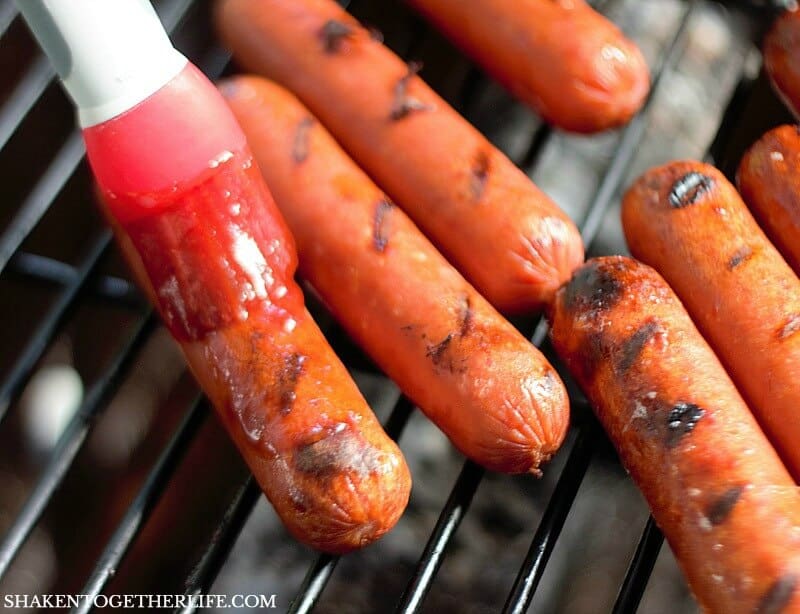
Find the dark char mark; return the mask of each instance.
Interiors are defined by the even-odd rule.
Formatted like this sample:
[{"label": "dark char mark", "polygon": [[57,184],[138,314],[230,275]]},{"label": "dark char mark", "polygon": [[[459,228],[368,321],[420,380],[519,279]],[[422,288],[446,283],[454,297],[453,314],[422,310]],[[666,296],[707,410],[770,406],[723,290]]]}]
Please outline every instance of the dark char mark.
[{"label": "dark char mark", "polygon": [[415,98],[408,95],[408,86],[411,80],[419,71],[422,67],[421,63],[417,62],[410,62],[407,66],[407,73],[399,79],[395,86],[394,93],[394,99],[390,114],[390,118],[395,121],[405,118],[413,112],[431,110],[432,107]]},{"label": "dark char mark", "polygon": [[667,431],[665,443],[668,448],[672,448],[679,444],[684,436],[692,432],[699,421],[705,413],[705,410],[695,404],[679,402],[671,410],[667,419]]},{"label": "dark char mark", "polygon": [[656,320],[651,318],[641,326],[629,337],[623,341],[619,349],[617,363],[617,369],[623,373],[629,370],[635,363],[645,346],[654,336],[660,330],[660,326]]},{"label": "dark char mark", "polygon": [[706,516],[712,525],[720,525],[726,520],[741,497],[744,491],[744,487],[740,485],[729,488],[721,496],[711,503],[707,509]]},{"label": "dark char mark", "polygon": [[311,443],[299,445],[296,450],[293,463],[300,472],[323,478],[332,478],[343,472],[354,472],[363,477],[370,474],[379,472],[382,468],[382,461],[380,452],[356,434],[348,425],[341,423],[320,440]]},{"label": "dark char mark", "polygon": [[565,288],[565,297],[566,307],[572,311],[587,309],[598,311],[607,309],[614,305],[622,296],[624,289],[623,283],[617,277],[614,271],[605,267],[600,263],[590,261],[577,271]]},{"label": "dark char mark", "polygon": [[342,41],[353,35],[354,30],[351,26],[336,20],[331,19],[324,24],[320,32],[320,35],[325,53],[330,54],[337,53],[341,48]]},{"label": "dark char mark", "polygon": [[292,157],[295,162],[299,164],[303,163],[308,158],[309,152],[309,142],[310,130],[316,121],[311,117],[304,117],[298,124],[295,134],[292,150]]},{"label": "dark char mark", "polygon": [[379,252],[384,252],[388,243],[388,220],[390,212],[394,209],[394,204],[384,197],[377,203],[374,214],[372,240],[374,248]]},{"label": "dark char mark", "polygon": [[771,586],[759,602],[755,610],[756,614],[780,614],[789,603],[797,586],[798,577],[793,574],[787,574],[777,579]]},{"label": "dark char mark", "polygon": [[428,347],[426,354],[427,357],[431,359],[432,363],[437,366],[441,365],[444,359],[445,354],[452,341],[454,336],[453,333],[449,333],[442,341]]},{"label": "dark char mark", "polygon": [[474,201],[479,201],[483,195],[488,180],[490,169],[490,160],[489,155],[485,150],[481,149],[476,152],[471,170],[470,181],[470,191]]},{"label": "dark char mark", "polygon": [[713,187],[714,183],[713,179],[698,172],[692,171],[679,178],[673,185],[669,194],[668,198],[670,205],[674,208],[682,208],[694,204],[699,198]]},{"label": "dark char mark", "polygon": [[460,318],[459,335],[462,338],[469,334],[472,328],[474,315],[472,310],[470,297],[468,294],[464,294],[462,298],[462,302]]},{"label": "dark char mark", "polygon": [[727,263],[727,267],[730,272],[743,263],[750,259],[754,253],[752,249],[748,246],[743,246],[736,251],[731,257]]},{"label": "dark char mark", "polygon": [[784,340],[800,330],[800,314],[791,314],[777,332],[777,336],[778,340]]},{"label": "dark char mark", "polygon": [[297,396],[295,392],[298,380],[302,372],[306,357],[297,353],[292,353],[284,358],[284,363],[281,371],[278,375],[279,410],[282,415],[286,415],[290,413],[294,402]]}]

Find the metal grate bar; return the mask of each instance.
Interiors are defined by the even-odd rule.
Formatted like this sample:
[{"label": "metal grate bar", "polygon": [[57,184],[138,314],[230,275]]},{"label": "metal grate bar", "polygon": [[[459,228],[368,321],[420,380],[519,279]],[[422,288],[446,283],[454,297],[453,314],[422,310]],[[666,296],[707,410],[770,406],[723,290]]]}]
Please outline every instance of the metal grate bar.
[{"label": "metal grate bar", "polygon": [[113,576],[134,539],[149,517],[173,472],[177,467],[198,429],[208,414],[208,406],[203,397],[199,395],[170,442],[148,475],[142,487],[129,507],[106,547],[81,594],[89,596],[77,608],[73,609],[73,614],[84,614],[92,610],[93,598],[100,594],[107,583]]},{"label": "metal grate bar", "polygon": [[[208,592],[230,552],[243,526],[253,509],[261,494],[261,489],[253,476],[250,474],[237,493],[226,511],[211,540],[198,563],[185,583],[185,595],[198,596]],[[182,609],[176,610],[176,614],[190,614],[196,611],[196,607],[190,605]]]},{"label": "metal grate bar", "polygon": [[80,409],[71,421],[62,435],[48,463],[35,486],[0,545],[0,579],[5,574],[9,566],[40,517],[53,495],[59,487],[86,439],[92,427],[94,418],[105,408],[106,404],[121,383],[133,360],[153,329],[156,319],[149,314],[141,319],[132,337],[88,393]]},{"label": "metal grate bar", "polygon": [[402,595],[396,611],[410,614],[418,612],[444,557],[444,552],[466,513],[484,473],[484,469],[468,460],[464,465],[422,554],[420,561],[410,582]]},{"label": "metal grate bar", "polygon": [[581,234],[586,245],[590,245],[592,240],[597,233],[608,208],[625,178],[625,175],[644,136],[646,125],[646,116],[658,90],[662,78],[668,67],[674,65],[682,52],[689,23],[698,4],[698,0],[689,0],[678,27],[665,54],[661,54],[659,63],[654,72],[654,77],[650,92],[643,108],[625,128],[614,156],[600,184],[581,228]]},{"label": "metal grate bar", "polygon": [[586,428],[579,428],[577,437],[565,466],[543,516],[526,557],[518,574],[503,610],[504,614],[524,614],[528,609],[545,568],[588,467],[593,450]]},{"label": "metal grate bar", "polygon": [[16,17],[18,13],[18,10],[13,0],[3,0],[0,4],[0,36],[4,35],[8,28]]},{"label": "metal grate bar", "polygon": [[29,235],[42,218],[75,171],[84,155],[85,149],[80,132],[76,130],[71,133],[32,190],[23,202],[12,222],[0,237],[0,272],[2,272],[11,257]]},{"label": "metal grate bar", "polygon": [[287,614],[308,614],[313,608],[331,576],[340,557],[326,554],[320,554],[315,560],[307,573],[295,599],[293,600]]},{"label": "metal grate bar", "polygon": [[55,73],[47,57],[40,55],[26,72],[16,87],[0,110],[0,149],[2,149],[17,129],[54,77]]},{"label": "metal grate bar", "polygon": [[[11,259],[7,269],[8,273],[26,279],[66,287],[79,286],[80,269],[59,260],[40,255],[27,252],[19,251]],[[116,305],[133,308],[139,310],[144,307],[145,303],[135,284],[123,278],[112,276],[105,275],[94,277],[86,290],[89,294],[112,302]]]},{"label": "metal grate bar", "polygon": [[613,614],[626,614],[636,612],[647,585],[647,581],[650,576],[664,540],[663,536],[651,515],[647,521],[646,525],[625,577],[613,609]]},{"label": "metal grate bar", "polygon": [[541,153],[547,141],[553,133],[552,127],[546,124],[543,124],[537,128],[532,137],[531,142],[522,159],[519,165],[522,169],[533,169],[538,162]]},{"label": "metal grate bar", "polygon": [[13,399],[19,392],[28,379],[36,365],[67,316],[76,305],[76,300],[81,290],[96,268],[111,241],[111,231],[105,231],[92,245],[86,257],[76,271],[74,282],[64,288],[31,338],[0,387],[0,422],[4,418]]},{"label": "metal grate bar", "polygon": [[[296,597],[292,602],[288,614],[306,614],[313,608],[325,587],[340,557],[321,553],[312,564],[305,577]],[[400,437],[411,414],[415,407],[413,402],[402,394],[389,417],[385,429],[389,437],[397,441]]]},{"label": "metal grate bar", "polygon": [[[22,204],[13,221],[0,237],[0,273],[5,268],[9,260],[39,222],[68,181],[74,173],[83,157],[85,150],[80,130],[75,129],[69,135],[46,170]],[[193,0],[176,0],[164,10],[162,17],[166,29],[171,33],[185,15],[192,4]],[[54,74],[51,69],[50,78]]]}]

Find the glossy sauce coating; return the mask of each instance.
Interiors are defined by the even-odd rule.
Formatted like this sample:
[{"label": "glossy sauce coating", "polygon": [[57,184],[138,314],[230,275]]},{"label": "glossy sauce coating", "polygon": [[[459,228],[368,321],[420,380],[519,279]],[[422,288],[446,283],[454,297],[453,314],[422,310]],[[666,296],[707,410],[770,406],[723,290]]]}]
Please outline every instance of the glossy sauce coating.
[{"label": "glossy sauce coating", "polygon": [[541,353],[487,303],[465,279],[442,257],[405,214],[390,201],[349,158],[295,97],[275,84],[258,77],[238,77],[220,86],[246,134],[265,178],[297,242],[301,271],[349,333],[468,457],[493,470],[508,472],[538,471],[539,465],[558,449],[566,433],[569,413],[568,400],[563,384]]},{"label": "glossy sauce coating", "polygon": [[778,17],[765,37],[762,50],[765,70],[775,90],[779,96],[796,117],[800,118],[800,11],[796,10],[791,11],[787,10]]},{"label": "glossy sauce coating", "polygon": [[581,0],[413,0],[407,1],[428,18],[461,48],[516,96],[536,110],[546,121],[562,129],[583,133],[597,132],[624,124],[641,108],[649,90],[649,69],[639,49],[617,27]]},{"label": "glossy sauce coating", "polygon": [[654,270],[624,256],[590,259],[558,293],[549,315],[553,345],[581,386],[615,446],[623,464],[643,493],[703,610],[723,614],[734,612],[800,613],[800,492],[770,445],[714,353],[701,336],[675,294]]},{"label": "glossy sauce coating", "polygon": [[518,169],[416,75],[419,66],[405,64],[364,29],[333,0],[223,0],[217,3],[216,20],[221,37],[244,67],[272,79],[291,90],[312,111],[355,160],[408,215],[457,268],[495,307],[504,312],[522,312],[539,309],[584,257],[579,232],[569,218]]},{"label": "glossy sauce coating", "polygon": [[347,372],[303,306],[302,294],[292,278],[296,265],[293,242],[248,151],[231,155],[200,183],[173,195],[141,195],[142,199],[164,198],[158,214],[120,224],[104,206],[127,260],[181,346],[190,367],[268,498],[291,533],[307,545],[329,552],[345,552],[372,542],[394,526],[409,499],[410,483],[409,471],[396,445],[386,436]]},{"label": "glossy sauce coating", "polygon": [[699,162],[675,162],[649,170],[629,189],[623,200],[622,220],[626,238],[633,255],[658,270],[678,295],[700,330],[716,352],[795,479],[800,478],[800,395],[797,376],[800,371],[800,295],[800,281],[757,225],[734,188],[717,169]]},{"label": "glossy sauce coating", "polygon": [[741,195],[761,227],[796,273],[800,273],[800,133],[797,126],[786,125],[774,129],[767,133],[750,148],[741,161],[737,175],[737,184]]}]

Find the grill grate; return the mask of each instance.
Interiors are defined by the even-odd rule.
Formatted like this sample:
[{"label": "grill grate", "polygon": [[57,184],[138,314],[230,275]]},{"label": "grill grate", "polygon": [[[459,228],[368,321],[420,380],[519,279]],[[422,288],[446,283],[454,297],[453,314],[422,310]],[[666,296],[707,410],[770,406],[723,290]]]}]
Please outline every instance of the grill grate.
[{"label": "grill grate", "polygon": [[[0,234],[0,274],[21,284],[40,283],[55,289],[55,297],[0,381],[0,418],[3,428],[10,428],[5,419],[44,356],[77,308],[90,299],[108,302],[134,314],[134,326],[120,335],[119,348],[88,390],[81,405],[52,451],[21,508],[16,512],[0,544],[0,580],[5,575],[19,551],[47,511],[52,498],[65,479],[98,417],[124,382],[142,348],[156,329],[156,319],[129,281],[104,272],[103,265],[111,250],[111,233],[100,230],[76,264],[20,249],[80,168],[84,151],[78,131],[68,134]],[[604,438],[596,422],[586,418],[573,426],[565,463],[502,611],[515,614],[527,612],[598,445]],[[81,593],[94,595],[102,593],[141,532],[208,413],[204,400],[195,398],[105,544]],[[630,170],[646,132],[648,115],[663,75],[677,62],[684,48],[687,29],[701,1],[688,0],[668,45],[653,68],[654,88],[644,110],[620,133],[615,149],[579,227],[589,251]],[[484,476],[483,470],[467,460],[461,469],[396,608],[398,612],[418,612]],[[261,494],[251,475],[240,484],[184,585],[186,594],[208,593]],[[52,83],[54,75],[47,62],[37,55],[0,105],[0,151],[8,145]],[[613,612],[636,612],[664,539],[650,517],[622,583]],[[753,92],[765,84],[754,81],[743,62],[739,83],[722,119],[710,153],[712,160],[734,160],[730,152]],[[320,554],[311,564],[289,611],[308,612],[315,606],[337,566],[339,558]],[[191,0],[163,0],[157,6],[167,28],[178,36],[193,40],[188,18],[198,5]],[[532,131],[529,142],[517,163],[530,174],[553,133],[547,126]],[[228,54],[208,45],[191,58],[211,77],[219,77],[228,66]],[[401,395],[385,425],[390,436],[399,440],[415,407]],[[746,2],[754,41],[767,21],[766,3],[773,8],[783,3]],[[462,85],[460,104],[467,108],[482,84],[479,71],[472,69]],[[18,16],[11,0],[0,0],[0,35],[5,37]],[[405,56],[412,55],[426,28],[415,19]],[[538,347],[546,342],[547,325],[541,320],[530,325],[532,340]],[[579,394],[573,395],[573,408],[586,408]],[[754,124],[748,128],[754,133],[762,127]]]}]

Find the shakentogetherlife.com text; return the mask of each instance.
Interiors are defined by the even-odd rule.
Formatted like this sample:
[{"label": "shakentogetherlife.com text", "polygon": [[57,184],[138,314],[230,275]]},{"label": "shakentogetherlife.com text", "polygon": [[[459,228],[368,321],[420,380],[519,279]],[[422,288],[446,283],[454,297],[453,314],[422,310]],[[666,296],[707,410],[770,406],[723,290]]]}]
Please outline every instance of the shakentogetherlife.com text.
[{"label": "shakentogetherlife.com text", "polygon": [[130,609],[150,609],[163,608],[170,609],[191,607],[196,608],[241,609],[277,609],[277,594],[266,595],[258,594],[242,594],[226,595],[222,594],[182,595],[112,594],[108,595],[54,594],[33,595],[27,594],[5,594],[1,603],[4,608],[27,609],[61,609],[82,607],[86,601],[90,601],[93,607],[99,608]]}]

